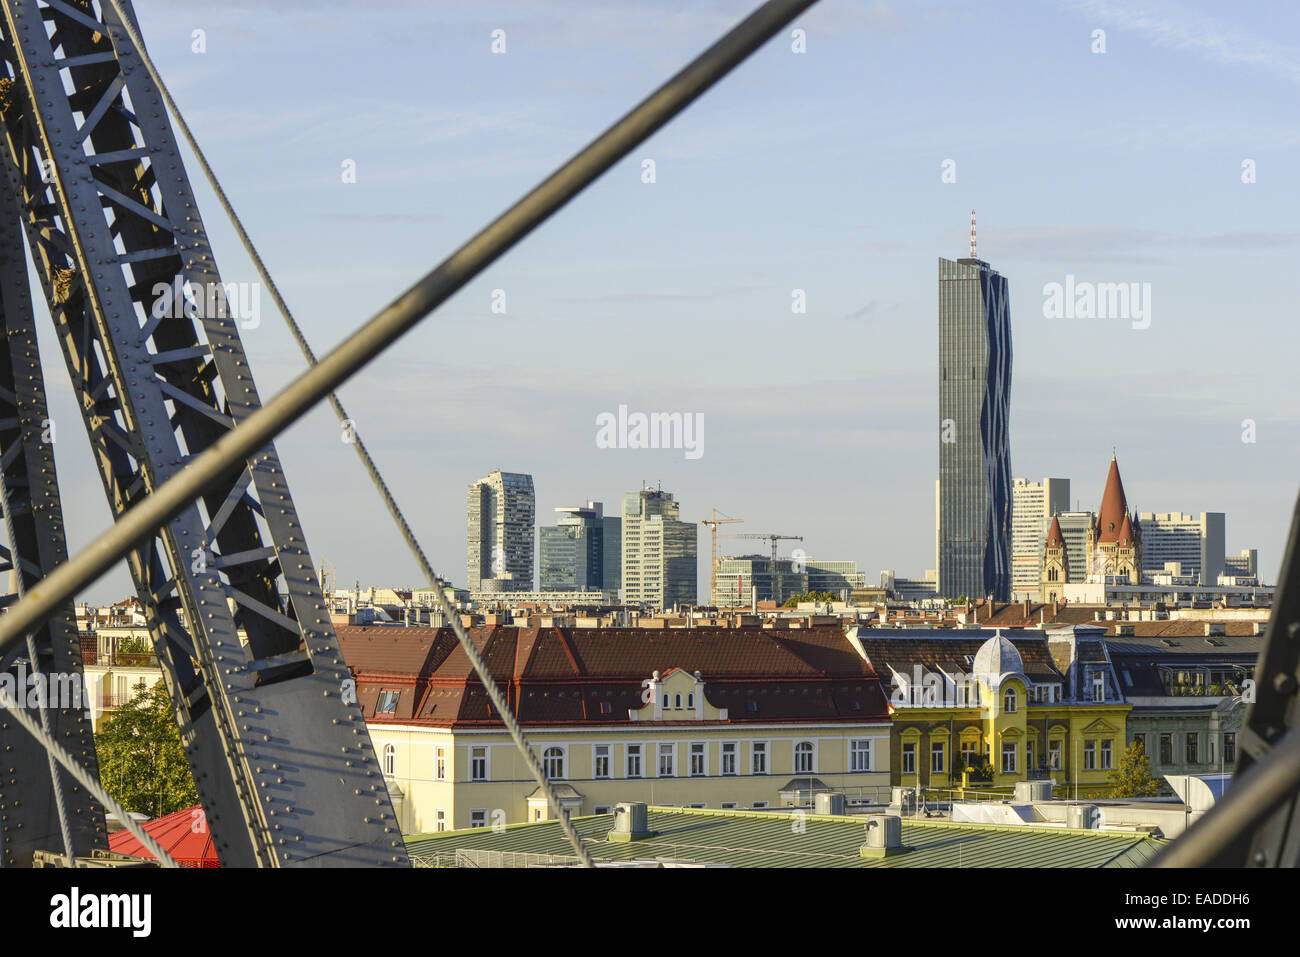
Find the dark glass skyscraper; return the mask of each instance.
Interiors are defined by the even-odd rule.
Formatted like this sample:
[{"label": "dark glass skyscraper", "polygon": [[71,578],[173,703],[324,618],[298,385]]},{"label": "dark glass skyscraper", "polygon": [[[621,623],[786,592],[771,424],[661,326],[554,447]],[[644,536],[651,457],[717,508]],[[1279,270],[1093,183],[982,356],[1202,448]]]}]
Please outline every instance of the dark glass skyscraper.
[{"label": "dark glass skyscraper", "polygon": [[1007,280],[981,259],[939,260],[939,395],[940,417],[939,472],[937,496],[937,559],[939,595],[949,597],[986,597],[1009,601],[1011,588],[1011,475],[1008,431],[1012,352]]}]

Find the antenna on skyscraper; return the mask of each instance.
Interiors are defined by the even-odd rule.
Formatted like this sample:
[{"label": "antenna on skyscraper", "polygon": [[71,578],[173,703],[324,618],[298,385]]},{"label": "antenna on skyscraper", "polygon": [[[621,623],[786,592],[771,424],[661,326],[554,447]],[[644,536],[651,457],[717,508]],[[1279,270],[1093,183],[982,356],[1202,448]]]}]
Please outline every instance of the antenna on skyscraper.
[{"label": "antenna on skyscraper", "polygon": [[970,258],[977,259],[976,230],[976,223],[975,210],[972,208],[971,217],[970,244]]}]

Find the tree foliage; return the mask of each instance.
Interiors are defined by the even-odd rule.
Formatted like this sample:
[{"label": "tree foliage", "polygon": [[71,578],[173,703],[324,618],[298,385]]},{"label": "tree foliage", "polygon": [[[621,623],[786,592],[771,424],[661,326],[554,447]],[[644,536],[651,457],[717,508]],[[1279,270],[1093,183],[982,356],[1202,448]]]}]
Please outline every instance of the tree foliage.
[{"label": "tree foliage", "polygon": [[173,708],[164,684],[160,682],[151,689],[137,693],[130,702],[104,718],[95,737],[101,780],[106,790],[129,811],[142,813],[153,819],[198,804],[199,798],[182,746]]},{"label": "tree foliage", "polygon": [[792,608],[796,608],[800,603],[811,602],[815,602],[824,603],[840,601],[840,597],[832,593],[823,591],[811,592],[795,595],[786,600],[783,607]]},{"label": "tree foliage", "polygon": [[1112,789],[1111,796],[1116,798],[1131,797],[1147,797],[1154,796],[1160,791],[1160,782],[1152,776],[1148,757],[1141,743],[1134,740],[1122,753],[1116,766],[1107,776]]}]

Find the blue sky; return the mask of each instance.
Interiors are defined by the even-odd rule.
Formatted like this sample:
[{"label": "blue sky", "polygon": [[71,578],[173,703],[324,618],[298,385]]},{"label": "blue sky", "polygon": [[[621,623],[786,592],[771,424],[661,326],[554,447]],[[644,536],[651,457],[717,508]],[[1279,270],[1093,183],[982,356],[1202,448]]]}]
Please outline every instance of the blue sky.
[{"label": "blue sky", "polygon": [[[1299,388],[1293,368],[1300,65],[1296,12],[1288,4],[1157,2],[894,3],[826,0],[794,25],[807,31],[807,53],[793,54],[787,30],[346,386],[341,394],[441,574],[464,579],[465,485],[495,467],[534,474],[540,522],[556,507],[594,498],[614,508],[625,490],[661,480],[694,521],[716,508],[746,520],[741,531],[801,534],[809,555],[917,575],[934,564],[934,481],[937,464],[936,258],[966,256],[969,210],[978,210],[980,254],[1010,279],[1014,348],[1010,449],[1015,476],[1067,476],[1083,508],[1096,508],[1114,444],[1132,507],[1144,511],[1226,511],[1228,551],[1258,546],[1266,579],[1274,579],[1300,476]],[[748,12],[747,2],[366,2],[136,2],[149,48],[317,352],[333,345]],[[415,568],[326,407],[292,428],[278,444],[314,557],[337,567],[340,583],[416,583]],[[69,535],[76,549],[110,521],[63,371],[50,377]],[[703,413],[705,452],[596,448],[595,417],[625,404],[634,410]],[[1043,318],[1043,285],[1076,281],[1151,283],[1151,324]],[[260,326],[243,337],[264,398],[303,368],[266,295]],[[226,281],[254,280],[252,269],[194,166],[190,169]],[[89,598],[117,598],[130,587],[123,571],[96,584]],[[707,588],[708,532],[700,531],[701,591]],[[490,53],[492,30],[506,30],[506,55]],[[807,314],[791,314],[792,289],[807,293]],[[505,290],[507,314],[491,313],[492,290]],[[941,182],[943,160],[956,161],[956,183]],[[193,30],[205,30],[207,52],[192,53]],[[656,182],[641,182],[643,159],[655,160]],[[1256,422],[1257,442],[1241,442],[1245,418]],[[1242,183],[1243,160],[1254,160],[1257,182]],[[342,182],[343,161],[356,161],[356,183]],[[1106,31],[1106,53],[1092,53],[1096,29]]]}]

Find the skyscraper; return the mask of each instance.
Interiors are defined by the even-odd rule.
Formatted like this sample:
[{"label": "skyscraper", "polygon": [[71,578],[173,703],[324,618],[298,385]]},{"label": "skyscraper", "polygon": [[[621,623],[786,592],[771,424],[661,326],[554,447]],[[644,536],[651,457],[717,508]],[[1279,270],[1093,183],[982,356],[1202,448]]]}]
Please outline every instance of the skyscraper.
[{"label": "skyscraper", "polygon": [[535,499],[532,475],[495,470],[484,478],[468,486],[467,503],[467,588],[472,592],[497,592],[530,591],[533,587]]},{"label": "skyscraper", "polygon": [[559,507],[554,510],[562,516],[555,525],[538,529],[539,555],[539,588],[543,591],[578,591],[597,590],[618,591],[621,563],[621,518],[603,516],[603,503],[588,501],[585,506]]},{"label": "skyscraper", "polygon": [[1009,599],[1011,590],[1011,479],[1008,426],[1012,361],[1012,349],[1007,280],[976,255],[972,211],[971,257],[954,261],[939,259],[939,393],[940,433],[936,536],[939,594],[947,597],[991,595],[1000,600]]},{"label": "skyscraper", "polygon": [[658,489],[643,489],[625,494],[622,509],[623,557],[623,599],[625,603],[663,609],[688,604],[697,602],[697,552],[698,526],[679,520],[679,506],[671,494]]},{"label": "skyscraper", "polygon": [[1178,512],[1166,513],[1143,512],[1138,516],[1142,531],[1142,569],[1147,574],[1163,573],[1166,562],[1180,562],[1183,575],[1194,576],[1200,585],[1213,586],[1225,569],[1225,513],[1204,512],[1199,515]]},{"label": "skyscraper", "polygon": [[1069,509],[1069,480],[1060,478],[1044,478],[1041,483],[1031,482],[1023,478],[1014,478],[1012,488],[1012,583],[1013,599],[1027,598],[1034,599],[1038,597],[1044,542],[1044,529],[1050,525],[1051,517]]}]

